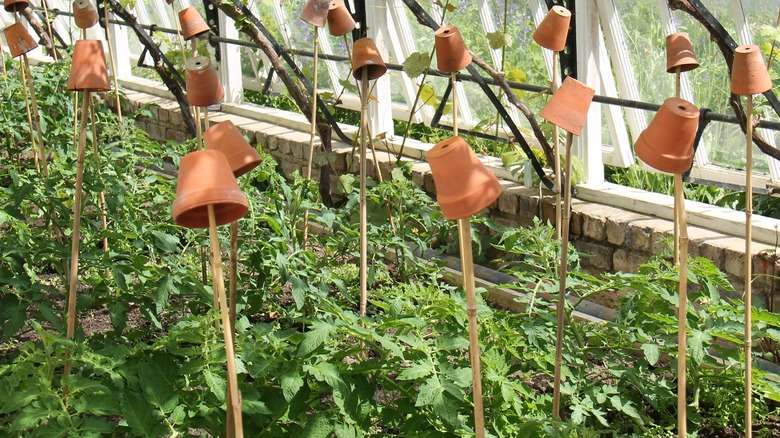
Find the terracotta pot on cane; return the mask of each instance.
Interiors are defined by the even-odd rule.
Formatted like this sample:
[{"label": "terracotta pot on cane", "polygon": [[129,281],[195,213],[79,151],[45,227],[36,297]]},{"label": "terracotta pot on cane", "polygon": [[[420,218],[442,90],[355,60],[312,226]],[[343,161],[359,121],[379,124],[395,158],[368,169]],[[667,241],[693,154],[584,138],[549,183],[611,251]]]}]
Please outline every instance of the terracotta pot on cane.
[{"label": "terracotta pot on cane", "polygon": [[330,3],[327,19],[330,36],[343,36],[355,29],[356,24],[349,10],[346,6],[343,0],[334,0]]},{"label": "terracotta pot on cane", "polygon": [[362,38],[353,42],[353,76],[358,80],[362,80],[363,69],[367,69],[367,79],[372,80],[380,77],[388,70],[373,40],[369,38]]},{"label": "terracotta pot on cane", "polygon": [[202,17],[195,7],[191,6],[179,12],[178,15],[184,39],[189,40],[194,37],[207,33],[210,29],[207,23]]},{"label": "terracotta pot on cane", "polygon": [[731,93],[738,95],[750,95],[763,93],[771,89],[772,85],[764,60],[759,47],[755,45],[743,45],[735,48],[731,77]]},{"label": "terracotta pot on cane", "polygon": [[637,155],[643,162],[657,170],[670,173],[684,173],[691,167],[694,152],[693,147],[693,141],[698,127],[699,111],[696,106],[685,100],[678,98],[670,98],[665,101],[648,126],[640,135],[635,144],[635,151]]},{"label": "terracotta pot on cane", "polygon": [[14,23],[4,29],[4,36],[10,51],[12,57],[16,58],[24,54],[29,52],[38,47],[37,43],[27,31],[25,27],[20,23]]},{"label": "terracotta pot on cane", "polygon": [[224,96],[224,90],[219,79],[216,70],[212,67],[209,57],[196,57],[188,59],[185,63],[187,99],[191,105],[205,107],[218,103]]},{"label": "terracotta pot on cane", "polygon": [[682,32],[671,34],[666,38],[667,73],[675,73],[679,67],[679,72],[684,72],[692,70],[698,67],[699,63],[694,53],[691,41],[687,33]]},{"label": "terracotta pot on cane", "polygon": [[89,91],[94,92],[111,90],[104,51],[102,42],[97,40],[78,40],[75,44],[72,59],[72,63],[67,85],[67,89],[73,91]]},{"label": "terracotta pot on cane", "polygon": [[314,26],[322,28],[326,24],[330,4],[330,0],[308,0],[303,9],[299,17],[302,20]]},{"label": "terracotta pot on cane", "polygon": [[87,0],[77,0],[73,2],[73,7],[74,21],[77,27],[83,29],[87,29],[93,26],[97,23],[99,18],[96,10],[92,4]]},{"label": "terracotta pot on cane", "polygon": [[204,132],[204,140],[206,149],[220,151],[225,155],[235,177],[238,177],[245,174],[256,167],[262,162],[262,158],[255,148],[251,147],[247,141],[235,125],[229,120],[215,124]]},{"label": "terracotta pot on cane", "polygon": [[178,175],[176,194],[176,198],[173,204],[173,217],[176,224],[190,228],[209,228],[208,205],[213,206],[217,226],[233,222],[248,214],[248,202],[246,197],[239,187],[226,157],[222,152],[215,150],[199,150],[185,155],[181,160]]},{"label": "terracotta pot on cane", "polygon": [[533,40],[539,45],[555,52],[559,52],[564,49],[568,33],[571,17],[571,12],[567,9],[561,6],[555,5],[547,14],[532,35]]},{"label": "terracotta pot on cane", "polygon": [[547,120],[572,134],[579,136],[582,131],[590,104],[595,94],[595,90],[589,87],[583,83],[569,76],[563,82],[560,88],[559,88],[540,112],[540,115]]},{"label": "terracotta pot on cane", "polygon": [[426,154],[433,176],[437,192],[437,199],[444,217],[449,220],[454,220],[464,218],[474,214],[486,208],[501,195],[501,186],[493,172],[487,169],[464,139],[459,136],[453,136],[438,143]]},{"label": "terracotta pot on cane", "polygon": [[4,9],[8,12],[12,13],[21,11],[29,6],[29,2],[26,0],[4,0]]},{"label": "terracotta pot on cane", "polygon": [[454,73],[464,68],[470,64],[472,60],[472,56],[466,46],[461,34],[456,26],[452,25],[447,25],[439,28],[435,33],[435,44],[438,69],[443,72]]}]

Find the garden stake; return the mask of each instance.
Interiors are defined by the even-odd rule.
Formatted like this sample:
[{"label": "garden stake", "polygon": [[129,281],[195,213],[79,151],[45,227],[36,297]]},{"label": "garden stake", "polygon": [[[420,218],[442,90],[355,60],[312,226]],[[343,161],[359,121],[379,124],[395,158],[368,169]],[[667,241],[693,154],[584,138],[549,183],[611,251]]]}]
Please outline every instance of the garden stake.
[{"label": "garden stake", "polygon": [[[77,292],[79,257],[80,226],[84,162],[86,143],[86,134],[87,116],[89,111],[90,91],[83,91],[83,99],[78,144],[78,148],[77,169],[73,210],[74,215],[71,239],[71,258],[69,280],[66,335],[67,339],[73,339],[75,331],[77,305]],[[70,347],[66,351],[66,360],[64,370],[64,377],[68,377],[71,373]]]},{"label": "garden stake", "polygon": [[215,296],[219,296],[219,310],[221,315],[227,362],[229,403],[229,410],[231,411],[235,428],[235,437],[239,438],[243,438],[243,432],[241,410],[241,405],[237,383],[236,361],[232,335],[229,329],[231,325],[228,313],[228,308],[225,296],[221,257],[214,208],[212,204],[208,205],[209,225],[209,234],[211,250],[212,277]]},{"label": "garden stake", "polygon": [[[306,173],[306,179],[310,181],[312,172],[312,165],[314,154],[314,147],[316,131],[317,103],[318,76],[319,36],[319,28],[315,25],[313,25],[314,36],[313,49],[314,54],[313,59],[314,64],[313,69],[312,89],[310,129],[309,150]],[[304,211],[303,238],[303,244],[306,244],[308,233],[309,210]]]},{"label": "garden stake", "polygon": [[561,225],[561,252],[559,268],[559,289],[558,300],[556,305],[557,321],[554,381],[553,418],[560,419],[560,412],[562,357],[562,349],[564,330],[566,321],[565,314],[566,288],[567,269],[571,200],[571,188],[572,184],[571,171],[571,165],[573,134],[567,131],[566,152],[566,183],[564,189],[564,194],[563,215]]},{"label": "garden stake", "polygon": [[25,72],[26,72],[31,104],[32,104],[32,114],[37,134],[38,146],[40,157],[43,176],[49,177],[47,159],[43,143],[43,139],[41,126],[39,109],[38,105],[28,58],[26,53],[22,55]]},{"label": "garden stake", "polygon": [[117,114],[119,123],[123,125],[123,118],[119,94],[119,91],[117,75],[116,59],[111,41],[111,35],[110,30],[108,1],[104,1],[105,33],[106,45],[107,43],[111,65],[111,69],[113,80],[113,85],[115,96],[115,101]]},{"label": "garden stake", "polygon": [[[97,143],[97,133],[95,119],[94,103],[90,94],[90,111],[91,121],[93,154],[97,171],[96,170],[97,175],[101,175],[100,160]],[[108,231],[107,216],[107,206],[106,202],[105,191],[101,190],[99,194],[99,198],[101,207],[101,218],[103,230],[106,232]],[[109,253],[109,245],[108,238],[107,236],[103,238],[103,248],[105,253]],[[107,277],[111,273],[107,267],[105,273]]]},{"label": "garden stake", "polygon": [[39,156],[38,147],[36,143],[34,126],[32,121],[32,117],[27,88],[27,83],[24,65],[24,60],[20,57],[20,72],[22,79],[23,86],[22,87],[27,117],[30,136],[30,142],[34,160],[36,171],[41,172],[39,161]]},{"label": "garden stake", "polygon": [[366,193],[366,147],[367,137],[366,126],[368,125],[367,114],[368,72],[367,68],[362,68],[361,93],[361,118],[360,141],[360,161],[359,165],[360,183],[360,210],[359,214],[360,222],[360,286],[361,290],[360,301],[360,312],[361,316],[366,316],[367,298],[367,218]]},{"label": "garden stake", "polygon": [[[673,225],[674,238],[673,245],[673,261],[676,266],[680,263],[680,253],[679,255],[680,247],[680,223],[677,211],[675,211]],[[675,97],[680,98],[681,92],[681,67],[677,66],[675,69]],[[675,202],[675,208],[677,208],[677,202]],[[675,183],[676,185],[676,178]],[[676,194],[676,187],[675,192]]]},{"label": "garden stake", "polygon": [[679,272],[678,295],[678,360],[677,392],[678,400],[677,404],[678,414],[678,436],[687,437],[687,406],[686,399],[687,377],[686,357],[687,333],[687,268],[688,248],[689,240],[687,230],[683,188],[682,173],[674,173],[675,210],[675,221],[679,223],[679,232],[677,245],[679,249]]},{"label": "garden stake", "polygon": [[[469,217],[458,219],[458,228],[461,263],[461,267],[466,295],[469,338],[469,355],[472,374],[472,386],[474,410],[475,433],[478,438],[484,438],[484,414],[481,381],[481,357],[479,345],[477,310],[471,236],[471,229]],[[456,72],[451,73],[453,109],[453,134],[458,137],[457,105],[458,105],[456,86]]]},{"label": "garden stake", "polygon": [[753,97],[751,93],[747,96],[746,123],[746,168],[745,205],[745,264],[744,268],[745,290],[745,406],[745,438],[752,438],[752,243],[752,214],[753,210],[752,187],[752,167]]},{"label": "garden stake", "polygon": [[[553,147],[554,163],[555,181],[554,181],[556,193],[555,198],[556,205],[555,212],[555,224],[556,236],[559,240],[562,235],[562,222],[561,175],[560,150],[559,128],[557,124],[553,124]],[[559,84],[558,61],[559,55],[559,51],[553,51],[553,68],[551,85],[553,94],[558,88]]]}]

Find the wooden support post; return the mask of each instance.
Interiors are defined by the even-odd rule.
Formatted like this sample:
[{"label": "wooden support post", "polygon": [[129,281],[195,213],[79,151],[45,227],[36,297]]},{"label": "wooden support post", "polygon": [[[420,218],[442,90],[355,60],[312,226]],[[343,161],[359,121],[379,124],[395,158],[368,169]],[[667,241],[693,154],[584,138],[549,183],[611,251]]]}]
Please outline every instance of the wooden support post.
[{"label": "wooden support post", "polygon": [[678,317],[678,349],[677,380],[678,436],[687,438],[687,409],[686,394],[687,382],[686,351],[687,339],[687,276],[688,240],[686,212],[684,202],[682,173],[674,173],[675,221],[679,226],[679,232],[677,246],[679,250]]},{"label": "wooden support post", "polygon": [[[93,154],[96,166],[96,173],[101,176],[101,171],[100,160],[97,143],[97,132],[95,118],[94,107],[91,94],[89,103],[91,119],[92,136]],[[107,217],[107,204],[104,190],[100,190],[99,197],[101,209],[101,218],[103,230],[107,232],[108,230]],[[109,253],[109,244],[107,236],[103,238],[103,246],[104,252]],[[111,272],[106,267],[106,277]]]},{"label": "wooden support post", "polygon": [[236,362],[233,339],[230,329],[230,322],[224,288],[224,282],[219,242],[217,231],[215,214],[213,205],[208,205],[209,225],[213,288],[220,301],[219,306],[222,322],[226,356],[228,380],[228,390],[230,397],[228,401],[228,409],[232,412],[235,429],[235,437],[243,438],[243,433],[240,394],[238,390],[237,379]]},{"label": "wooden support post", "polygon": [[[553,123],[553,147],[555,179],[554,183],[556,192],[555,199],[555,224],[556,236],[559,240],[562,235],[562,210],[561,175],[559,127]],[[551,85],[553,94],[557,91],[559,84],[558,64],[559,52],[553,50],[553,68]]]},{"label": "wooden support post", "polygon": [[753,422],[752,409],[752,224],[753,202],[752,193],[753,189],[752,178],[752,156],[753,112],[753,95],[747,95],[746,122],[746,161],[745,210],[745,259],[744,272],[745,294],[745,369],[745,438],[752,438],[752,426]]},{"label": "wooden support post", "polygon": [[38,152],[40,156],[40,160],[43,177],[49,177],[48,169],[47,158],[44,148],[42,130],[40,120],[40,114],[33,82],[31,71],[26,53],[22,55],[22,57],[27,79],[32,109],[32,114],[33,120],[37,134],[38,146]]},{"label": "wooden support post", "polygon": [[556,347],[555,356],[554,383],[553,408],[553,418],[560,419],[560,410],[562,367],[562,353],[564,329],[566,321],[565,314],[566,290],[566,282],[568,262],[568,253],[572,182],[571,166],[573,134],[567,132],[566,151],[566,165],[564,195],[563,214],[561,226],[561,252],[559,268],[559,291],[556,309],[557,317]]},{"label": "wooden support post", "polygon": [[368,68],[362,68],[361,93],[361,118],[360,141],[360,160],[359,167],[360,187],[359,210],[360,224],[360,288],[361,292],[360,299],[360,315],[365,317],[367,308],[367,271],[368,267],[367,258],[367,223],[366,186],[366,150],[367,136],[366,127],[368,124],[367,116]]},{"label": "wooden support post", "polygon": [[[673,231],[674,235],[673,248],[673,261],[675,265],[678,265],[680,261],[680,246],[679,248],[680,240],[680,224],[676,213],[674,217]],[[681,92],[681,67],[677,66],[675,70],[675,97],[680,98]]]},{"label": "wooden support post", "polygon": [[460,247],[461,267],[466,295],[469,337],[469,354],[472,373],[475,432],[477,438],[485,437],[484,428],[484,413],[481,380],[480,351],[479,347],[478,326],[476,302],[475,281],[473,267],[472,248],[469,218],[458,219],[458,224]]},{"label": "wooden support post", "polygon": [[[78,142],[77,165],[77,169],[73,210],[74,214],[72,232],[70,273],[68,281],[69,287],[67,305],[67,318],[66,335],[67,339],[73,339],[75,332],[77,305],[77,292],[79,257],[80,225],[81,215],[82,193],[83,177],[86,142],[86,134],[87,116],[89,111],[90,91],[84,91],[79,135]],[[70,376],[71,372],[70,349],[66,354],[66,361],[64,371],[64,377]]]},{"label": "wooden support post", "polygon": [[52,48],[51,55],[54,61],[58,61],[58,55],[57,51],[55,47],[55,40],[53,36],[53,32],[48,11],[48,7],[47,0],[42,0],[41,3],[43,8],[44,14],[44,18],[46,22],[46,26],[48,37],[51,42]]},{"label": "wooden support post", "polygon": [[32,114],[30,106],[28,88],[24,64],[24,59],[20,57],[20,73],[22,81],[22,89],[24,98],[30,137],[30,143],[36,169],[36,171],[40,172],[39,155],[35,134],[35,130],[32,118]]},{"label": "wooden support post", "polygon": [[[314,154],[314,148],[316,132],[317,110],[318,71],[319,37],[319,28],[312,25],[314,33],[313,49],[314,53],[313,60],[314,64],[313,69],[312,92],[310,105],[311,109],[310,118],[310,128],[309,151],[305,179],[310,180],[312,176],[312,169]],[[303,236],[303,245],[305,246],[307,241],[308,235],[309,212],[307,209],[304,213]]]}]

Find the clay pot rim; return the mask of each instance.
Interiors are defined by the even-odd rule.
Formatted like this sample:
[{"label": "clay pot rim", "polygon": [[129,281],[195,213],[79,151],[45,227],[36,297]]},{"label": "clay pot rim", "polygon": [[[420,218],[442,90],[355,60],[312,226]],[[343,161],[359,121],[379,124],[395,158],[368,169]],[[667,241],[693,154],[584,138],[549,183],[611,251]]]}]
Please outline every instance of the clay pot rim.
[{"label": "clay pot rim", "polygon": [[571,11],[564,7],[560,5],[554,5],[549,11],[553,12],[562,17],[570,18],[572,15]]},{"label": "clay pot rim", "polygon": [[185,61],[185,70],[195,73],[200,73],[210,68],[211,66],[211,61],[209,57],[205,56],[199,56],[190,58]]},{"label": "clay pot rim", "polygon": [[454,149],[449,147],[450,143],[454,143],[460,140],[466,143],[469,148],[468,143],[462,137],[458,135],[459,136],[452,136],[440,141],[433,146],[426,154],[426,158],[437,158],[442,157],[454,151]]},{"label": "clay pot rim", "polygon": [[4,1],[4,10],[10,13],[13,13],[21,11],[29,7],[29,0],[17,0],[10,3]]}]

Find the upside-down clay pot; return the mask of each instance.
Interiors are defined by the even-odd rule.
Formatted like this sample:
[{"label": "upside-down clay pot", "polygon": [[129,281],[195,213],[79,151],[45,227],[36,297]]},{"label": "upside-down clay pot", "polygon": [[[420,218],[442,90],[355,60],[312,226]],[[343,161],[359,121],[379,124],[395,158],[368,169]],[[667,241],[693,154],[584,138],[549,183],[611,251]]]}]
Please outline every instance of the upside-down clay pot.
[{"label": "upside-down clay pot", "polygon": [[330,3],[327,19],[330,36],[343,36],[355,29],[356,24],[349,10],[346,6],[343,0],[334,0]]},{"label": "upside-down clay pot", "polygon": [[439,28],[435,33],[435,44],[437,59],[437,65],[439,70],[444,72],[451,73],[457,72],[471,63],[472,57],[466,46],[461,34],[456,26],[452,25],[446,25]]},{"label": "upside-down clay pot", "polygon": [[67,83],[67,89],[73,91],[109,91],[111,88],[107,69],[105,56],[102,42],[98,40],[78,40],[75,44],[72,59],[72,63],[69,76]]},{"label": "upside-down clay pot", "polygon": [[666,38],[667,73],[674,73],[679,68],[681,73],[692,70],[698,67],[699,63],[694,53],[691,41],[687,33],[681,32],[668,35]]},{"label": "upside-down clay pot", "polygon": [[771,89],[772,85],[759,47],[755,45],[743,45],[735,48],[731,77],[731,93],[738,95],[750,95],[763,93]]},{"label": "upside-down clay pot", "polygon": [[563,82],[561,86],[553,95],[540,112],[541,116],[550,122],[575,135],[580,135],[584,125],[589,107],[594,96],[595,90],[581,82],[569,76]]},{"label": "upside-down clay pot", "polygon": [[4,0],[4,9],[8,12],[12,13],[21,11],[29,6],[29,2],[26,0]]},{"label": "upside-down clay pot", "polygon": [[93,26],[97,23],[99,17],[97,12],[93,5],[87,0],[77,0],[73,2],[73,7],[74,21],[77,27],[83,29],[87,29]]},{"label": "upside-down clay pot", "polygon": [[322,28],[326,24],[330,5],[330,0],[308,0],[301,12],[299,18],[304,21],[314,26]]},{"label": "upside-down clay pot", "polygon": [[372,80],[380,77],[388,70],[373,40],[369,38],[362,38],[353,42],[353,76],[358,80],[362,80],[364,69],[367,73],[367,79]]},{"label": "upside-down clay pot", "polygon": [[256,167],[262,162],[262,158],[255,148],[251,147],[247,141],[235,125],[229,120],[213,125],[205,131],[204,136],[205,148],[211,150],[217,150],[225,154],[234,176],[238,177],[248,172]]},{"label": "upside-down clay pot", "polygon": [[563,6],[555,5],[547,14],[532,35],[533,40],[541,46],[553,51],[558,52],[562,51],[565,47],[567,37],[571,18],[571,12]]},{"label": "upside-down clay pot", "polygon": [[194,37],[207,33],[210,30],[208,25],[202,17],[195,7],[191,6],[179,12],[178,15],[184,39],[189,40]]},{"label": "upside-down clay pot", "polygon": [[12,57],[16,58],[38,47],[37,43],[27,31],[21,23],[14,23],[4,29],[4,36],[10,51]]},{"label": "upside-down clay pot", "polygon": [[178,175],[176,194],[176,198],[173,204],[173,215],[174,223],[189,228],[208,228],[209,224],[208,206],[213,206],[217,226],[233,222],[248,214],[248,202],[246,197],[239,187],[225,155],[220,151],[204,149],[187,154],[181,159]]},{"label": "upside-down clay pot", "polygon": [[493,172],[487,169],[464,139],[459,136],[453,136],[438,143],[425,154],[430,165],[437,192],[437,200],[445,218],[451,220],[461,219],[477,213],[487,207],[501,195],[501,186]]},{"label": "upside-down clay pot", "polygon": [[191,105],[205,107],[218,103],[224,96],[224,91],[216,71],[213,67],[208,57],[195,57],[189,59],[185,62],[186,76],[186,88],[188,101]]},{"label": "upside-down clay pot", "polygon": [[665,101],[648,126],[640,135],[635,144],[635,152],[640,159],[651,167],[664,172],[673,173],[684,173],[690,168],[694,152],[693,147],[693,141],[698,127],[699,115],[698,108],[689,102],[678,98],[670,98]]}]

